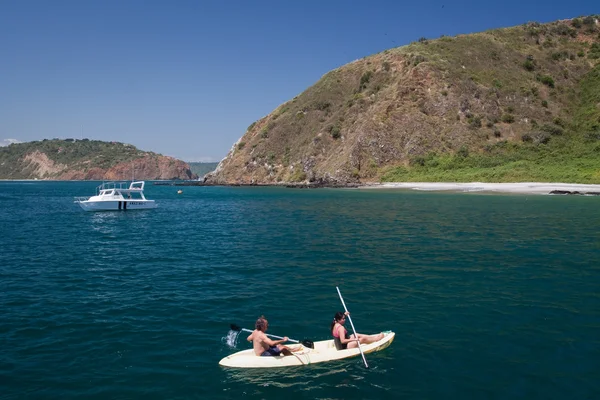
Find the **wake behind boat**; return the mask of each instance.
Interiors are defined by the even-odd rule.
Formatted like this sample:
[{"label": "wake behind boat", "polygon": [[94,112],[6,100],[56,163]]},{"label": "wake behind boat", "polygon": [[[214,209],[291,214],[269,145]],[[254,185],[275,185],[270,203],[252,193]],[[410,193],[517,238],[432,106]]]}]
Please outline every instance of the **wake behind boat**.
[{"label": "wake behind boat", "polygon": [[[257,356],[252,349],[241,351],[228,356],[220,360],[219,364],[226,367],[249,368],[268,368],[283,367],[305,365],[354,357],[361,354],[359,348],[354,348],[341,350],[337,350],[333,340],[325,340],[323,341],[314,342],[314,349],[302,345],[298,351],[294,352],[292,356],[277,356],[265,357]],[[383,338],[374,343],[361,345],[362,352],[366,354],[382,350],[389,346],[395,337],[395,333],[391,331],[385,331]]]},{"label": "wake behind boat", "polygon": [[97,187],[95,196],[89,197],[76,197],[74,202],[80,205],[83,210],[88,211],[104,211],[152,209],[157,207],[155,200],[145,199],[144,192],[145,181],[133,181],[128,186],[127,182],[107,182]]}]

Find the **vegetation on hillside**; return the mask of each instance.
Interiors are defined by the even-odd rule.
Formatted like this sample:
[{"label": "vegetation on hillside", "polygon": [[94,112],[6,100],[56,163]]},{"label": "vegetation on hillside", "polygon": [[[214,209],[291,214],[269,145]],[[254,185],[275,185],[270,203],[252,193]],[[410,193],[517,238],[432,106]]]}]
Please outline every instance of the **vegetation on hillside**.
[{"label": "vegetation on hillside", "polygon": [[434,152],[411,159],[409,165],[391,168],[382,176],[382,181],[396,181],[463,182],[468,181],[501,182],[536,181],[584,183],[600,183],[600,64],[580,82],[580,99],[567,113],[574,115],[570,123],[555,118],[553,125],[537,126],[528,133],[523,135],[520,142],[511,142],[504,140],[485,146],[482,152],[470,152],[465,147],[453,154],[438,154]]},{"label": "vegetation on hillside", "polygon": [[30,177],[32,165],[24,161],[25,156],[36,151],[44,154],[55,163],[85,170],[93,167],[104,168],[109,168],[119,163],[143,157],[146,153],[131,145],[117,142],[108,142],[85,139],[78,140],[70,139],[61,140],[57,139],[20,143],[16,143],[0,148],[0,176],[4,179],[25,179]]},{"label": "vegetation on hillside", "polygon": [[210,178],[215,182],[231,183],[307,181],[535,181],[600,182],[600,158],[598,152],[599,97],[598,64],[600,57],[600,31],[597,15],[544,24],[529,23],[516,27],[432,40],[425,39],[361,59],[327,73],[315,85],[251,125],[223,162],[221,170]]},{"label": "vegetation on hillside", "polygon": [[169,179],[173,178],[186,179],[193,177],[186,164],[178,160],[151,152],[142,151],[129,144],[83,139],[45,140],[21,143],[15,143],[5,147],[0,147],[0,179],[31,179],[35,178],[48,179],[128,179],[132,177],[140,179]]}]

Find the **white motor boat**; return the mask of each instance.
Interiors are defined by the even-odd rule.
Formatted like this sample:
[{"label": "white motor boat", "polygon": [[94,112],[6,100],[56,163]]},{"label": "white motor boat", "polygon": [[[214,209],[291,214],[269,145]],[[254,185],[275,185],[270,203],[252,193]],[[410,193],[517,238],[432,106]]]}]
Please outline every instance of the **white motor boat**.
[{"label": "white motor boat", "polygon": [[97,195],[90,197],[76,197],[74,202],[80,205],[83,210],[88,211],[107,211],[151,209],[156,208],[156,204],[154,200],[146,199],[144,195],[144,181],[133,181],[128,186],[127,182],[107,182],[97,187]]}]

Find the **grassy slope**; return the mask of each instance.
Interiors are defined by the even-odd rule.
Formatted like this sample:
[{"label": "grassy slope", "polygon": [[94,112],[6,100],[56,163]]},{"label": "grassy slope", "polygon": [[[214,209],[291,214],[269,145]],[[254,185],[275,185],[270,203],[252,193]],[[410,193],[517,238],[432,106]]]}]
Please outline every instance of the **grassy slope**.
[{"label": "grassy slope", "polygon": [[[568,40],[573,32],[564,29],[576,30],[571,24],[555,24],[545,25],[530,24],[524,28],[527,32],[526,38],[516,29],[505,29],[472,35],[446,51],[438,44],[429,55],[440,64],[443,59],[447,73],[458,77],[462,72],[452,66],[460,65],[462,57],[474,57],[479,62],[477,50],[486,47],[501,68],[494,68],[482,62],[480,67],[471,68],[468,75],[463,72],[463,77],[488,87],[495,87],[505,95],[512,93],[516,97],[535,87],[541,76],[551,76],[555,82],[554,87],[541,87],[547,91],[543,94],[539,89],[530,97],[537,109],[523,110],[525,104],[514,103],[509,111],[517,115],[551,116],[552,123],[537,124],[532,117],[529,132],[521,136],[521,140],[511,141],[503,140],[485,145],[481,151],[462,149],[453,153],[440,154],[432,153],[413,159],[406,165],[387,169],[382,176],[381,181],[477,181],[500,182],[533,181],[591,183],[600,183],[600,64],[589,72],[580,76],[581,69],[574,61],[584,60],[594,63],[597,58],[599,37],[597,28],[591,31],[583,25],[578,30],[592,37],[596,44],[582,46],[578,41]],[[528,71],[524,66],[525,60],[516,58],[511,60],[511,52],[518,57],[525,50],[534,61],[533,71]],[[490,41],[479,42],[486,36],[492,35],[494,44],[490,45]],[[511,68],[510,64],[520,64],[523,68]],[[536,47],[527,42],[535,38]],[[570,84],[575,76],[575,85]]]},{"label": "grassy slope", "polygon": [[600,183],[600,65],[598,65],[580,81],[580,99],[572,109],[573,119],[562,135],[556,136],[549,135],[550,139],[547,143],[520,142],[509,142],[503,141],[487,147],[484,152],[471,154],[467,151],[451,154],[440,155],[432,154],[415,161],[410,166],[392,168],[383,175],[382,181],[427,181],[431,182],[442,181],[456,182],[473,181],[496,182],[538,181],[545,182]]}]

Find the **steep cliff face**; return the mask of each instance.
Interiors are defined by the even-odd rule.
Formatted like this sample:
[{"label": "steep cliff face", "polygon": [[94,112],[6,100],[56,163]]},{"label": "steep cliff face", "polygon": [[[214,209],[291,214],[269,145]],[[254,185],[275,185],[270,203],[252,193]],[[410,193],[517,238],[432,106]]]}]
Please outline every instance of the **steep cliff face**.
[{"label": "steep cliff face", "polygon": [[185,162],[170,157],[148,152],[141,151],[130,145],[97,141],[51,140],[14,144],[0,149],[0,179],[42,179],[65,180],[128,180],[132,179],[147,180],[198,179]]},{"label": "steep cliff face", "polygon": [[197,179],[197,176],[193,174],[186,163],[168,156],[146,155],[147,156],[127,162],[122,162],[107,169],[97,168],[91,168],[86,170],[76,169],[66,169],[55,175],[53,179],[66,180],[129,180],[133,179],[144,180],[170,180],[185,179],[183,180]]},{"label": "steep cliff face", "polygon": [[425,165],[427,159],[441,155],[485,154],[506,143],[527,146],[545,144],[570,130],[573,108],[578,102],[580,91],[579,82],[595,67],[600,40],[597,17],[589,17],[582,21],[566,20],[544,25],[534,23],[476,34],[425,40],[358,60],[328,73],[299,96],[281,105],[270,114],[252,124],[214,171],[205,178],[208,183],[237,184],[313,181],[336,182],[378,181],[391,168],[408,168]]}]

